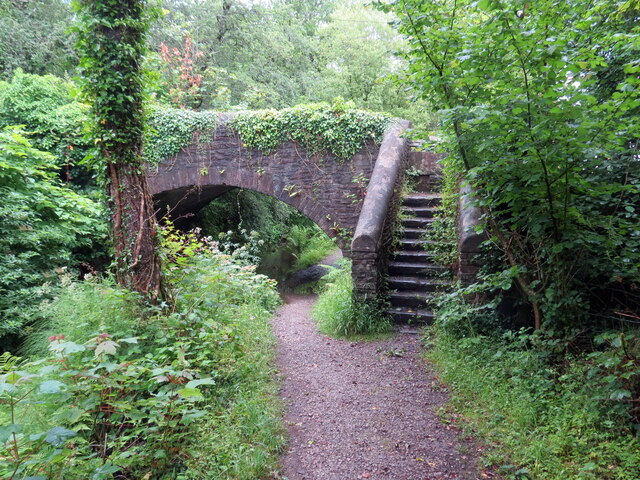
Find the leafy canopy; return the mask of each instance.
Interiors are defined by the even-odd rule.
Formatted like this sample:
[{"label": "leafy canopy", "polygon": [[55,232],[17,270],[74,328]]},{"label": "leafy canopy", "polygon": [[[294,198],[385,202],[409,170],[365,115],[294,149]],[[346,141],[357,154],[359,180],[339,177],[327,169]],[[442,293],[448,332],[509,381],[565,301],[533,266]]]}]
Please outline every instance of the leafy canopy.
[{"label": "leafy canopy", "polygon": [[[634,2],[599,0],[593,2],[544,0],[535,2],[491,0],[433,1],[399,0],[379,5],[383,10],[395,12],[399,19],[395,26],[409,39],[407,82],[440,109],[446,131],[451,134],[451,151],[457,155],[449,160],[475,187],[490,236],[504,256],[505,268],[502,277],[512,278],[525,301],[532,306],[538,327],[576,326],[590,312],[598,311],[615,290],[629,291],[640,278],[640,231],[638,226],[638,194],[640,187],[636,140],[640,135],[637,117],[640,106],[638,5]],[[623,300],[623,310],[632,306]]]}]

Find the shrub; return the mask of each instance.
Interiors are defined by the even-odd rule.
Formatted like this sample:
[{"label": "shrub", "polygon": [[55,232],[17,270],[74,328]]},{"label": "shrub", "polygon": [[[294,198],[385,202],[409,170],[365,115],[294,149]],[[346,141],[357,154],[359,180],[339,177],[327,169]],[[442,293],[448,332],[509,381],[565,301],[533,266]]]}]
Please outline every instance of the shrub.
[{"label": "shrub", "polygon": [[15,125],[22,125],[24,129],[30,133],[32,142],[36,148],[46,151],[54,155],[53,162],[58,169],[64,170],[62,177],[77,186],[94,185],[93,173],[83,161],[93,145],[86,135],[85,126],[87,119],[88,106],[74,99],[74,84],[52,75],[42,75],[27,74],[18,69],[13,76],[0,90],[0,127]]},{"label": "shrub", "polygon": [[188,478],[209,479],[258,478],[274,467],[276,451],[284,443],[272,378],[273,340],[268,321],[269,311],[279,302],[273,281],[254,273],[254,267],[238,263],[214,247],[206,248],[191,238],[169,242],[166,257],[176,259],[169,274],[173,282],[174,307],[132,307],[133,294],[120,290],[108,281],[94,281],[71,285],[46,309],[51,321],[43,325],[41,335],[48,335],[50,353],[20,366],[11,361],[0,373],[0,402],[4,404],[0,434],[0,476],[11,478],[37,477],[55,479],[147,478],[162,479]]},{"label": "shrub", "polygon": [[51,286],[58,284],[58,275],[73,262],[73,251],[84,248],[91,248],[95,242],[103,242],[106,235],[106,227],[100,220],[103,210],[99,204],[86,197],[77,194],[60,184],[53,173],[53,156],[32,147],[21,131],[15,128],[8,127],[0,132],[0,190],[3,200],[0,206],[0,216],[4,219],[0,225],[0,336],[5,350],[16,345],[7,336],[20,337],[26,333],[25,329],[41,315],[38,309],[39,302],[51,296]]},{"label": "shrub", "polygon": [[640,459],[637,454],[640,443],[637,433],[637,411],[635,407],[639,393],[640,357],[635,334],[609,334],[601,337],[598,351],[588,355],[564,356],[561,362],[552,354],[554,340],[539,333],[500,331],[496,326],[499,322],[496,318],[489,320],[489,310],[480,310],[483,320],[477,323],[473,313],[478,310],[458,298],[439,312],[435,327],[429,331],[431,349],[427,354],[452,392],[451,409],[464,417],[463,426],[488,445],[484,459],[507,479],[559,480],[568,478],[610,480],[635,480],[640,467]]}]

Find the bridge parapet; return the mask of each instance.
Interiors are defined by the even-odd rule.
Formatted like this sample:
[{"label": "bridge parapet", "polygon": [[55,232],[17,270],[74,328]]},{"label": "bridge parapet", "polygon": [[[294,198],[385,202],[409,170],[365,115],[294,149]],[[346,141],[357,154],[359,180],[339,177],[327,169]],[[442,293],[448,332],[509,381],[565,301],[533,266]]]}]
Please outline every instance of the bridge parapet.
[{"label": "bridge parapet", "polygon": [[394,225],[401,199],[399,194],[407,162],[409,147],[409,140],[401,136],[410,125],[408,121],[400,121],[387,131],[383,140],[367,191],[351,246],[351,253],[353,261],[353,276],[357,292],[361,294],[377,294],[383,290],[384,275],[393,233]]}]

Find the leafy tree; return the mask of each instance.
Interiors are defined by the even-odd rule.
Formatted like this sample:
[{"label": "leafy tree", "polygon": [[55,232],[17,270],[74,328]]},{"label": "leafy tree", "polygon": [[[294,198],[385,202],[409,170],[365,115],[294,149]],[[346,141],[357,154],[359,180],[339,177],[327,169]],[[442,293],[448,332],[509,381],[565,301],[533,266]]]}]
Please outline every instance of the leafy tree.
[{"label": "leafy tree", "polygon": [[73,37],[66,32],[73,18],[68,2],[61,0],[42,0],[34,1],[0,0],[0,78],[9,78],[15,69],[20,68],[29,73],[40,74],[50,74],[61,76],[74,71],[77,61],[73,48]]},{"label": "leafy tree", "polygon": [[62,186],[56,178],[54,158],[48,153],[35,149],[20,130],[14,127],[8,127],[0,131],[0,190],[3,200],[0,206],[0,307],[0,344],[4,350],[15,347],[17,339],[25,334],[29,326],[40,317],[39,304],[51,296],[51,286],[58,282],[58,278],[73,261],[73,252],[83,248],[93,248],[93,242],[101,242],[106,231],[99,219],[103,211],[99,204]]},{"label": "leafy tree", "polygon": [[[531,307],[534,326],[555,333],[584,326],[587,315],[598,311],[615,290],[631,294],[640,279],[640,232],[637,227],[640,180],[635,140],[638,136],[639,81],[638,4],[632,1],[556,1],[449,0],[445,1],[399,0],[378,6],[399,16],[397,27],[409,40],[407,82],[441,110],[446,130],[451,133],[454,168],[464,172],[477,191],[490,238],[503,254],[506,269],[490,277],[495,288],[509,288],[513,281],[525,302]],[[634,316],[631,296],[626,294],[617,311]],[[606,74],[613,63],[616,76]]]},{"label": "leafy tree", "polygon": [[240,105],[251,108],[278,107],[288,106],[314,98],[319,74],[317,64],[318,55],[314,37],[320,23],[326,20],[331,8],[331,2],[278,1],[268,4],[257,3],[249,4],[235,0],[216,0],[192,1],[168,1],[164,3],[165,15],[153,28],[152,44],[157,52],[164,44],[171,52],[174,48],[183,51],[184,38],[191,38],[194,50],[202,52],[198,73],[203,76],[201,90],[203,97],[201,108],[223,108],[232,105]]},{"label": "leafy tree", "polygon": [[406,42],[390,25],[395,17],[375,10],[357,3],[350,2],[338,7],[332,12],[328,22],[319,27],[318,34],[319,38],[318,59],[321,75],[317,93],[321,99],[330,101],[339,96],[352,101],[359,107],[390,113],[395,116],[408,119],[417,124],[431,123],[431,109],[428,104],[419,98],[414,98],[404,85],[399,84],[394,78],[402,75],[408,63],[396,54],[405,48]]},{"label": "leafy tree", "polygon": [[78,101],[74,95],[76,88],[73,84],[52,75],[38,75],[24,73],[21,69],[17,69],[10,81],[0,88],[0,126],[21,125],[30,133],[31,140],[35,147],[53,154],[60,169],[61,178],[77,187],[85,187],[93,184],[93,172],[82,162],[92,146],[86,136],[85,125],[88,113],[88,106]]}]

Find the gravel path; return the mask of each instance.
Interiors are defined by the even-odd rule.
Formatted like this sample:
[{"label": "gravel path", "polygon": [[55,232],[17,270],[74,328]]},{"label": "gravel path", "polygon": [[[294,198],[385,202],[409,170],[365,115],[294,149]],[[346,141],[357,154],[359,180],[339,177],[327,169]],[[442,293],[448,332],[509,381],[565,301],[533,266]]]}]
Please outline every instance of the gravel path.
[{"label": "gravel path", "polygon": [[336,480],[375,479],[398,480],[473,479],[484,477],[477,474],[472,459],[459,452],[458,432],[442,424],[431,410],[446,401],[446,394],[440,391],[426,364],[420,357],[419,336],[400,333],[393,338],[374,342],[354,342],[333,339],[317,332],[314,322],[310,318],[310,309],[315,301],[313,295],[288,295],[274,320],[274,327],[278,340],[278,365],[283,377],[281,394],[286,406],[285,422],[290,436],[288,449],[281,461],[282,469],[280,478],[291,480]]}]

